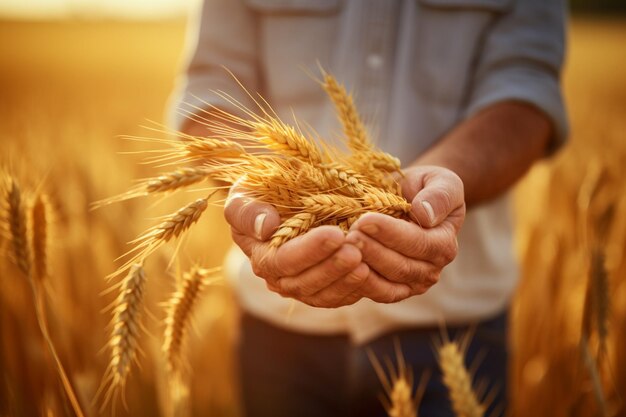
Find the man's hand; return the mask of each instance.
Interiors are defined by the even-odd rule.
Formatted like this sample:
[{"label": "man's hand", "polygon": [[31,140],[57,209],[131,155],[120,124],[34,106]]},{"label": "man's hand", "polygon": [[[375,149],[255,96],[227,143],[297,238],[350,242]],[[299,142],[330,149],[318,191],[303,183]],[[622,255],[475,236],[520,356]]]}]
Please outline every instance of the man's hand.
[{"label": "man's hand", "polygon": [[370,283],[374,280],[385,280],[391,283],[404,284],[410,290],[394,293],[394,299],[389,299],[389,294],[381,293],[367,283],[361,289],[362,295],[375,301],[388,302],[395,302],[413,295],[424,293],[438,281],[442,268],[455,258],[457,251],[457,236],[465,216],[465,209],[463,183],[459,177],[451,171],[444,168],[432,166],[418,166],[407,170],[401,183],[404,196],[412,203],[412,214],[415,218],[416,223],[399,220],[383,214],[372,213],[362,216],[352,227],[345,240],[361,250],[363,260],[370,268]]},{"label": "man's hand", "polygon": [[337,226],[321,226],[289,241],[278,248],[271,247],[268,240],[281,223],[277,212],[271,205],[250,199],[236,190],[231,192],[224,211],[226,219],[231,226],[233,240],[245,253],[250,259],[254,273],[265,280],[269,289],[286,297],[294,298],[312,306],[321,307],[337,307],[354,303],[361,298],[359,289],[368,279],[371,270],[362,260],[361,253],[357,247],[346,242],[344,234]]}]

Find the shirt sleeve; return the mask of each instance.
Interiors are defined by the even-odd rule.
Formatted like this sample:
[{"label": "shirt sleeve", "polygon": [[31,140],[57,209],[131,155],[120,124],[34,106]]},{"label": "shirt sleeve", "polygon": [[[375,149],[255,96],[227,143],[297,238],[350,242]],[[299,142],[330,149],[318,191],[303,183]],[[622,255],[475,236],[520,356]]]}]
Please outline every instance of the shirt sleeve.
[{"label": "shirt sleeve", "polygon": [[179,130],[183,125],[189,113],[195,114],[212,105],[237,114],[237,108],[231,101],[219,96],[216,91],[224,92],[241,104],[251,109],[254,103],[247,94],[242,86],[253,94],[258,90],[256,20],[252,11],[247,8],[241,0],[204,0],[201,12],[195,21],[189,23],[187,46],[189,52],[185,71],[179,76],[168,107],[168,118],[170,127]]},{"label": "shirt sleeve", "polygon": [[559,147],[567,138],[569,128],[560,85],[560,77],[565,47],[565,35],[566,5],[563,0],[517,0],[512,10],[498,20],[485,37],[482,52],[477,62],[474,83],[466,113],[467,118],[486,107],[500,101],[513,100],[525,102],[534,106],[544,112],[552,122],[554,135],[552,139],[550,152]]}]

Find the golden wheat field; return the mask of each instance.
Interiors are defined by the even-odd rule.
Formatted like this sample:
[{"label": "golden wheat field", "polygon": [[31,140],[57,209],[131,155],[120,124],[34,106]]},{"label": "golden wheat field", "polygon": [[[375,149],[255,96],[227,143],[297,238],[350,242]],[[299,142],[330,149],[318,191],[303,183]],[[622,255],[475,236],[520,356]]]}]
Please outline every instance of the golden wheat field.
[{"label": "golden wheat field", "polygon": [[[138,152],[152,145],[125,140],[121,136],[159,136],[142,126],[164,121],[164,108],[180,63],[185,27],[184,20],[149,22],[79,21],[0,22],[0,165],[4,182],[8,173],[20,184],[22,204],[37,213],[37,197],[46,194],[47,248],[33,248],[46,256],[45,274],[35,261],[33,267],[40,278],[39,293],[51,338],[85,415],[110,415],[110,408],[101,409],[96,393],[109,365],[110,311],[102,312],[118,297],[104,278],[119,266],[115,259],[130,248],[127,243],[147,229],[157,216],[174,211],[195,198],[184,193],[152,206],[144,201],[130,201],[91,212],[90,203],[127,191],[136,179],[155,175]],[[572,126],[571,141],[555,158],[539,163],[516,189],[517,250],[524,274],[511,313],[511,416],[626,416],[626,133],[626,20],[576,17],[572,19],[564,84]],[[194,311],[194,328],[183,347],[186,381],[176,393],[190,409],[174,410],[161,338],[167,323],[161,307],[178,285],[209,272],[181,273],[195,266],[217,267],[232,241],[220,208],[210,206],[198,225],[181,243],[162,246],[144,267],[151,284],[145,287],[146,315],[141,326],[141,352],[123,391],[125,405],[117,404],[116,415],[143,416],[175,415],[240,416],[233,350],[237,310],[228,286],[218,279],[207,286]],[[42,338],[31,287],[14,255],[11,226],[4,221],[0,242],[0,416],[73,416],[46,340]],[[4,214],[7,198],[17,198],[10,185],[2,184]],[[36,232],[37,214],[23,222]],[[176,249],[180,255],[170,263]]]}]

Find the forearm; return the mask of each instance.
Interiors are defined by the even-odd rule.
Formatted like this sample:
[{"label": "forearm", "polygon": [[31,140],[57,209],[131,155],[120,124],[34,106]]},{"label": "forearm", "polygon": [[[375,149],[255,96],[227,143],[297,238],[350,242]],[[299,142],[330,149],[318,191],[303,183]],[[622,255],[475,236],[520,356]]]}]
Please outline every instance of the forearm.
[{"label": "forearm", "polygon": [[467,207],[475,205],[496,197],[505,191],[524,175],[531,165],[544,154],[552,132],[550,121],[542,112],[527,104],[516,102],[502,102],[489,107],[461,124],[430,148],[415,161],[413,165],[433,165],[445,167],[456,173],[463,180]]}]

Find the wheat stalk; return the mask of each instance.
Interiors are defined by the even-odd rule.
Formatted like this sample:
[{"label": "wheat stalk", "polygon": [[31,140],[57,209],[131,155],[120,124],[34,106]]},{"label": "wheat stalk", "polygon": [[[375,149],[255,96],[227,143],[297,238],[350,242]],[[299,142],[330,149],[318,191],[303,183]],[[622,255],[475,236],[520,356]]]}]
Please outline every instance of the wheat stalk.
[{"label": "wheat stalk", "polygon": [[439,362],[443,375],[443,381],[448,389],[453,409],[457,417],[480,417],[484,416],[485,406],[480,403],[472,388],[472,379],[464,364],[464,358],[459,345],[455,342],[445,342],[438,348],[438,356]]}]

